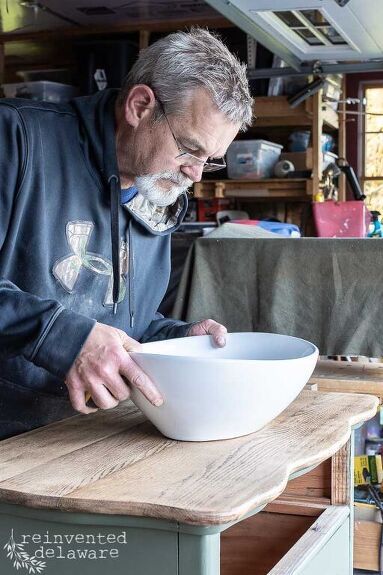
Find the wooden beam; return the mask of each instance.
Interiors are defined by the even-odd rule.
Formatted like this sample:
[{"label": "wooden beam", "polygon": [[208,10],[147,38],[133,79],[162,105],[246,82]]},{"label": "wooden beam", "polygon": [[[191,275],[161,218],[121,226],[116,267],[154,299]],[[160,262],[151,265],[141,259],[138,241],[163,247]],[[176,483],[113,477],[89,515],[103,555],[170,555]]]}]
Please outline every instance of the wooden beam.
[{"label": "wooden beam", "polygon": [[337,453],[332,456],[331,461],[331,505],[350,505],[350,495],[351,489],[350,480],[351,482],[349,467],[349,463],[351,456],[351,445],[349,440]]},{"label": "wooden beam", "polygon": [[143,30],[161,32],[169,32],[194,26],[200,26],[212,28],[223,28],[234,27],[232,22],[221,16],[204,17],[198,16],[190,17],[186,20],[149,20],[132,23],[128,21],[114,26],[83,26],[63,28],[58,29],[23,33],[11,32],[0,35],[0,42],[6,42],[38,40],[40,41],[51,40],[55,41],[59,38],[84,36],[89,35],[104,35],[125,33],[132,32],[139,32]]},{"label": "wooden beam", "polygon": [[322,170],[323,156],[322,152],[321,139],[323,123],[322,100],[323,91],[322,89],[313,95],[313,110],[312,133],[313,160],[312,183],[312,192],[314,197],[320,190],[320,182],[322,178]]},{"label": "wooden beam", "polygon": [[302,515],[316,517],[320,516],[330,505],[330,499],[322,497],[315,498],[311,496],[303,497],[290,496],[282,494],[281,496],[270,503],[265,507],[264,511],[271,513],[291,514],[296,515]]},{"label": "wooden beam", "polygon": [[139,35],[139,48],[140,52],[141,50],[146,48],[149,46],[150,36],[150,31],[148,30],[140,30]]},{"label": "wooden beam", "polygon": [[216,198],[258,198],[262,197],[271,199],[282,198],[307,200],[307,186],[308,180],[304,179],[285,178],[283,179],[273,178],[271,179],[249,180],[223,180],[219,181],[213,180],[207,180],[200,182],[194,184],[194,197],[203,199]]}]

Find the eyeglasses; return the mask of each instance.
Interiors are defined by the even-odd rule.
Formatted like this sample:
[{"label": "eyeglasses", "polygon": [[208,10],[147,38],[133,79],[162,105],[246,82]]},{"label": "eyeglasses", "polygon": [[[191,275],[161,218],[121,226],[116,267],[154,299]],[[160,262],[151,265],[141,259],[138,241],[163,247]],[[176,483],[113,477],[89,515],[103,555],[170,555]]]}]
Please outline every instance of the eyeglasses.
[{"label": "eyeglasses", "polygon": [[161,101],[156,97],[157,100],[165,117],[167,124],[175,142],[180,153],[174,159],[185,158],[184,166],[197,166],[203,165],[203,172],[211,172],[220,170],[226,167],[226,163],[223,157],[213,161],[209,159],[205,161],[184,150],[179,143],[171,127],[163,105]]}]

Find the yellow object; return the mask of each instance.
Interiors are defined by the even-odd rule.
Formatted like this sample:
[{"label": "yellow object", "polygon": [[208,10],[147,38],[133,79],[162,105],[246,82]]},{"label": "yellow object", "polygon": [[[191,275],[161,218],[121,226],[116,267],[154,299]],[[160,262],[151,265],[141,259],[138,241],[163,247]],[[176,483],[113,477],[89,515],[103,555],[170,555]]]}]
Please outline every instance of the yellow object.
[{"label": "yellow object", "polygon": [[369,483],[369,475],[370,473],[368,455],[364,455],[360,456],[354,456],[354,485],[361,485]]},{"label": "yellow object", "polygon": [[313,196],[313,201],[316,202],[324,202],[325,200],[323,192],[320,190],[315,194]]},{"label": "yellow object", "polygon": [[383,473],[382,456],[380,455],[376,455],[376,461],[377,475],[378,483],[381,483],[383,480]]},{"label": "yellow object", "polygon": [[375,455],[363,455],[354,457],[354,485],[363,485],[371,483],[375,484],[383,482],[382,456],[379,454]]}]

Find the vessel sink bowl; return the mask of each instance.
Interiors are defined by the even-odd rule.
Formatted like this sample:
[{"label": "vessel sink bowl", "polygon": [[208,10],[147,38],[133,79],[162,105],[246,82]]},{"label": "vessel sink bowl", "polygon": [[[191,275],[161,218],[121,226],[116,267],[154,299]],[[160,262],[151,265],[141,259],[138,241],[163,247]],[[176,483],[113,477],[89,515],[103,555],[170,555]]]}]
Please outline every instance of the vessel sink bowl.
[{"label": "vessel sink bowl", "polygon": [[172,439],[186,441],[203,441],[227,439],[253,433],[275,418],[295,399],[309,379],[314,369],[318,356],[318,350],[314,344],[299,338],[271,333],[228,333],[225,347],[221,348],[215,345],[211,336],[194,336],[142,344],[139,351],[131,353],[132,359],[141,367],[157,386],[165,401],[160,407],[153,406],[136,387],[132,389],[131,398],[161,433]]}]

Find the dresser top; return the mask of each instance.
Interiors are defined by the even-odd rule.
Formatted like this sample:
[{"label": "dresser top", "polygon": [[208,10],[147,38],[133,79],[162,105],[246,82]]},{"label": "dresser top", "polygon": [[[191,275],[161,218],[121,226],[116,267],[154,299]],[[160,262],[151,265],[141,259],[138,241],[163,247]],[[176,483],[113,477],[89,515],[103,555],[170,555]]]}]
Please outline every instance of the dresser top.
[{"label": "dresser top", "polygon": [[304,391],[284,412],[258,432],[234,439],[206,442],[179,442],[164,437],[129,400],[113,409],[72,417],[0,442],[0,501],[32,507],[77,512],[142,516],[200,525],[222,524],[239,519],[252,510],[272,501],[282,493],[290,476],[294,473],[320,463],[338,451],[349,439],[352,426],[371,418],[376,412],[378,400],[375,396]]}]

